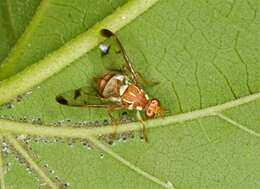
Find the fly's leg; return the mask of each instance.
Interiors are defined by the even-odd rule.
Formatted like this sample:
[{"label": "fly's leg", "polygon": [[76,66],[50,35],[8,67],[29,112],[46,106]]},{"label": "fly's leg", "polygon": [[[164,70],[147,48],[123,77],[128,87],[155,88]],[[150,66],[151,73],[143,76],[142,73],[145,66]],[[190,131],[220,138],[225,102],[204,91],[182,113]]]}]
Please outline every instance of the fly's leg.
[{"label": "fly's leg", "polygon": [[110,106],[112,107],[108,108],[108,114],[111,120],[113,125],[115,125],[114,130],[112,135],[112,139],[115,139],[116,137],[117,131],[119,124],[119,123],[118,119],[114,118],[112,114],[112,112],[113,112],[115,111],[124,108],[121,106]]},{"label": "fly's leg", "polygon": [[148,140],[147,133],[144,121],[139,111],[137,111],[136,114],[136,116],[138,120],[141,124],[144,138],[145,142],[148,143]]}]

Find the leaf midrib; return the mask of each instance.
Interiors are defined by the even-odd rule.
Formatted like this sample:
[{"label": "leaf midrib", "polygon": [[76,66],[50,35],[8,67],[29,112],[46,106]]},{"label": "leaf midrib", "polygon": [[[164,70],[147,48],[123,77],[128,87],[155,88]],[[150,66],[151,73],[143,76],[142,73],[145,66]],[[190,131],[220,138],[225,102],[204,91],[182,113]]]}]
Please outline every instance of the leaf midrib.
[{"label": "leaf midrib", "polygon": [[[92,128],[72,128],[74,127],[64,125],[63,127],[51,127],[47,125],[37,125],[28,123],[24,123],[13,121],[8,120],[0,119],[0,129],[2,132],[6,132],[14,134],[22,134],[38,136],[57,137],[80,138],[87,138],[90,136],[94,136],[110,134],[114,132],[114,125],[104,127]],[[229,109],[237,107],[241,105],[249,103],[254,101],[260,99],[260,92],[250,95],[234,100],[221,104],[202,109],[189,112],[181,114],[163,117],[156,119],[150,119],[145,122],[147,130],[149,128],[165,127],[164,126],[196,119],[205,117],[210,116],[218,116],[218,113],[222,112]],[[117,133],[123,133],[123,132],[140,130],[141,128],[139,122],[133,122],[131,123],[123,124],[117,129]]]}]

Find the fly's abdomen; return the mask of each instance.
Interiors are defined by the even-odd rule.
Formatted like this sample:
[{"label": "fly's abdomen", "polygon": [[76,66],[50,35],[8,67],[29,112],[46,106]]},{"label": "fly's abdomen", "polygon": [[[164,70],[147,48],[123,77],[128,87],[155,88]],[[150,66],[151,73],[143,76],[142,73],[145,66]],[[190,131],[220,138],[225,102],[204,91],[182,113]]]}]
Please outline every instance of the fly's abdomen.
[{"label": "fly's abdomen", "polygon": [[125,78],[125,76],[124,75],[114,74],[106,74],[100,79],[99,79],[98,83],[98,87],[99,95],[104,98],[119,97],[120,95],[120,87],[121,87],[123,82]]}]

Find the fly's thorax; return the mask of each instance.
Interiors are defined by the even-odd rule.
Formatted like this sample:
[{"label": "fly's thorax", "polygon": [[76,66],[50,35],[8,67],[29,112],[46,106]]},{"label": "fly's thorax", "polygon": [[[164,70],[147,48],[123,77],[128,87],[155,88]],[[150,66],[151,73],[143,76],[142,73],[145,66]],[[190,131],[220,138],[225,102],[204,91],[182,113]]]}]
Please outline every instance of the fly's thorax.
[{"label": "fly's thorax", "polygon": [[121,96],[121,100],[123,105],[127,108],[131,110],[136,109],[134,110],[142,111],[145,107],[148,102],[148,95],[141,89],[137,86],[133,84],[129,84],[131,85],[126,85],[128,86],[121,90],[124,91],[122,95]]}]

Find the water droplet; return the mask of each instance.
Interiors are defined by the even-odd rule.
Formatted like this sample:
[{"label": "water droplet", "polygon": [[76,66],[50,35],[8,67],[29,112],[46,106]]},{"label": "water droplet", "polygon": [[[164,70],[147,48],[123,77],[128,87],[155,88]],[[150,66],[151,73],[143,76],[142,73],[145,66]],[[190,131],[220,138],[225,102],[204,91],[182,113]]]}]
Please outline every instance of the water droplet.
[{"label": "water droplet", "polygon": [[37,117],[39,118],[32,118],[32,119],[31,123],[34,124],[39,124],[40,125],[44,123],[42,122],[41,118]]},{"label": "water droplet", "polygon": [[73,121],[71,119],[67,119],[66,118],[65,122],[69,123]]},{"label": "water droplet", "polygon": [[87,150],[92,150],[92,146],[89,144],[87,144]]},{"label": "water droplet", "polygon": [[114,141],[112,140],[108,140],[108,144],[111,145],[115,144],[114,143]]},{"label": "water droplet", "polygon": [[18,95],[16,98],[16,102],[21,102],[23,98],[21,95]]},{"label": "water droplet", "polygon": [[20,135],[16,138],[19,140],[25,140],[27,136],[25,135]]},{"label": "water droplet", "polygon": [[25,170],[30,174],[32,174],[32,171],[30,167],[28,165]]},{"label": "water droplet", "polygon": [[64,183],[64,187],[66,188],[70,186],[70,183],[66,182],[68,183]]},{"label": "water droplet", "polygon": [[99,126],[100,125],[98,120],[96,120],[94,124],[95,126]]},{"label": "water droplet", "polygon": [[104,154],[102,152],[100,155],[101,160],[102,159],[104,158]]},{"label": "water droplet", "polygon": [[9,109],[14,108],[14,104],[13,104],[10,102],[9,102],[5,104],[5,107]]},{"label": "water droplet", "polygon": [[109,122],[106,118],[103,122],[104,127],[105,126],[109,125]]}]

